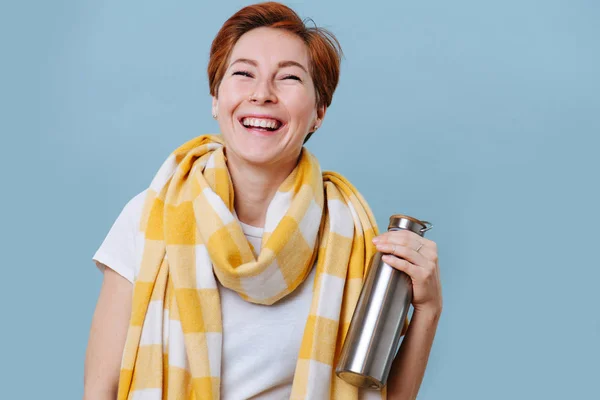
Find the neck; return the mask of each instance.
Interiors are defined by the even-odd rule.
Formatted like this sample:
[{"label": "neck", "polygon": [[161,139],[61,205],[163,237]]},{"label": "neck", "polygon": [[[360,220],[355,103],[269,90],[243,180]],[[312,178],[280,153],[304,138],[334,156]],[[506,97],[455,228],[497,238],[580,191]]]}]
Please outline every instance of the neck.
[{"label": "neck", "polygon": [[249,225],[259,227],[264,227],[267,209],[278,188],[293,170],[297,163],[297,158],[284,164],[270,165],[265,166],[248,163],[232,154],[227,156],[227,164],[230,176],[232,180],[234,189],[234,205],[238,219],[242,222]]}]

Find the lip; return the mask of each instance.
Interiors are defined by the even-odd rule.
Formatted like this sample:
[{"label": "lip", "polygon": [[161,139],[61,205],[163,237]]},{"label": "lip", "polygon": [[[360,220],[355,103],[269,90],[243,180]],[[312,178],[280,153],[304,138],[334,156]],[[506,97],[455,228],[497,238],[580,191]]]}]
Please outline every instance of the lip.
[{"label": "lip", "polygon": [[[280,133],[285,126],[287,126],[287,122],[280,119],[271,115],[265,114],[245,114],[237,118],[238,122],[242,128],[249,132],[258,136],[272,136]],[[281,124],[277,130],[273,131],[265,131],[257,129],[250,128],[245,126],[242,122],[244,118],[255,118],[260,119],[258,118],[277,120]]]}]

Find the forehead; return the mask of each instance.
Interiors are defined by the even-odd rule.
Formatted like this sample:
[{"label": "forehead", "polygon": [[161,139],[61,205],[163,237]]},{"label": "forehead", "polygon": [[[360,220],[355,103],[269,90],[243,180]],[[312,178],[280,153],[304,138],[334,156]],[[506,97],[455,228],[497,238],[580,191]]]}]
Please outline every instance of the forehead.
[{"label": "forehead", "polygon": [[234,61],[238,58],[246,58],[255,60],[261,63],[263,62],[276,64],[281,61],[295,61],[303,65],[308,71],[309,63],[309,56],[308,49],[303,40],[294,34],[280,29],[262,27],[251,30],[240,37],[232,50],[230,61]]}]

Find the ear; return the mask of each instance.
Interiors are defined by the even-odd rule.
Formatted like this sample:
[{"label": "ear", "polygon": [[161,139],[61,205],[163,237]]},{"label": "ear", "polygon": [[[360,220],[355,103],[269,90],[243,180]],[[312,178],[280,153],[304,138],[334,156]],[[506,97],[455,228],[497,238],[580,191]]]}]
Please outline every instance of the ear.
[{"label": "ear", "polygon": [[315,121],[315,124],[320,127],[322,124],[327,110],[327,106],[323,105],[318,107],[317,108],[317,121]]},{"label": "ear", "polygon": [[214,96],[212,96],[212,112],[213,118],[216,118],[218,115],[218,102],[216,97]]}]

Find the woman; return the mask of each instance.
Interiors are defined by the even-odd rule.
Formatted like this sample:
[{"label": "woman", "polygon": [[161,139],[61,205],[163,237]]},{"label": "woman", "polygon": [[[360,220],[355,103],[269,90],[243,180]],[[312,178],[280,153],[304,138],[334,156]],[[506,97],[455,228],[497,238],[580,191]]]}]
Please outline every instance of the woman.
[{"label": "woman", "polygon": [[[442,307],[436,244],[409,231],[388,232],[378,236],[370,210],[358,192],[340,174],[322,173],[316,159],[302,145],[321,126],[338,81],[341,50],[334,36],[319,28],[306,28],[294,11],[278,3],[263,3],[241,9],[224,24],[213,42],[208,69],[213,117],[217,119],[223,136],[204,135],[189,141],[173,152],[157,173],[149,188],[130,200],[93,258],[104,273],[104,281],[93,320],[85,364],[85,399],[244,399],[249,398],[272,399],[294,398],[323,399],[382,398],[415,399],[421,382]],[[376,250],[387,253],[386,262],[412,276],[414,313],[384,391],[360,391],[335,377],[335,364],[370,258]]]}]

